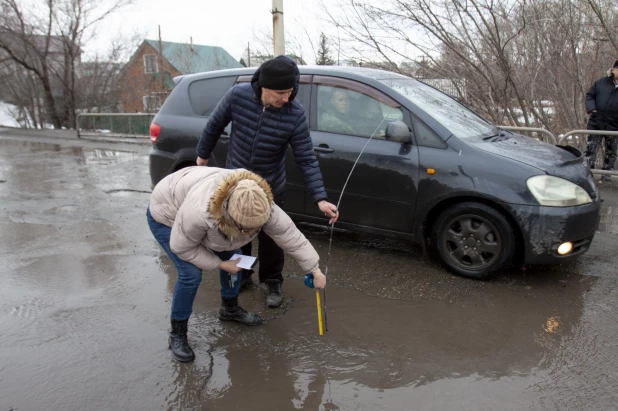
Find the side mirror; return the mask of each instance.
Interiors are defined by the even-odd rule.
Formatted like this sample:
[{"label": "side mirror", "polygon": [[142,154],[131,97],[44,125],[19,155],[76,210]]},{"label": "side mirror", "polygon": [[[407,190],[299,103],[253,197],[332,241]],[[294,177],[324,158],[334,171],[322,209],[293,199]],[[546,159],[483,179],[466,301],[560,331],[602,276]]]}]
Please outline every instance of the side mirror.
[{"label": "side mirror", "polygon": [[386,127],[385,136],[388,141],[391,141],[404,144],[411,144],[412,142],[411,133],[408,127],[404,122],[400,121],[395,121],[393,122],[389,122]]}]

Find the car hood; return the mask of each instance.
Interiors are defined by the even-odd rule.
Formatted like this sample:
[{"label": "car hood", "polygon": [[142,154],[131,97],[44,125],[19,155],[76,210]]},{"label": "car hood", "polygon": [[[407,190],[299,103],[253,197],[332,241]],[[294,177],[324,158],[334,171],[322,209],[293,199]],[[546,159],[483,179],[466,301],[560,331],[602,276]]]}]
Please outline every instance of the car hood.
[{"label": "car hood", "polygon": [[480,138],[466,140],[480,150],[517,161],[540,170],[547,174],[563,178],[578,184],[591,194],[596,194],[596,188],[584,156],[582,152],[573,146],[556,146],[542,142],[536,139],[512,133],[506,133],[506,137],[484,140]]}]

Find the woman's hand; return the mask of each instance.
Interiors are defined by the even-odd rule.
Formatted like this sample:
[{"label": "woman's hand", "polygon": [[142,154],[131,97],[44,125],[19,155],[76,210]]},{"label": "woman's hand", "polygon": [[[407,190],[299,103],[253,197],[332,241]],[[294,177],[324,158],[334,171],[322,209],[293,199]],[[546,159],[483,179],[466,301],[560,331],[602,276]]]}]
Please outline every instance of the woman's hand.
[{"label": "woman's hand", "polygon": [[312,272],[313,276],[313,283],[314,287],[318,289],[322,289],[325,288],[326,282],[326,277],[321,271],[318,267],[316,270]]},{"label": "woman's hand", "polygon": [[241,268],[237,267],[237,264],[242,260],[239,258],[235,260],[230,260],[222,261],[220,265],[219,264],[219,269],[220,269],[229,273],[237,273],[242,270]]}]

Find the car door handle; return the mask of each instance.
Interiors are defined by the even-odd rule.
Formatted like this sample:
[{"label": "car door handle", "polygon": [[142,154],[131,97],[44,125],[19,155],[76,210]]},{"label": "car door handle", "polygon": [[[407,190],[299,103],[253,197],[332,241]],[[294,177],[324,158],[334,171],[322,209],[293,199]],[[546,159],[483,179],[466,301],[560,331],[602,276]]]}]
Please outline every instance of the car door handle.
[{"label": "car door handle", "polygon": [[318,147],[314,146],[314,151],[319,152],[330,153],[334,152],[334,149],[330,148],[327,144],[320,144]]}]

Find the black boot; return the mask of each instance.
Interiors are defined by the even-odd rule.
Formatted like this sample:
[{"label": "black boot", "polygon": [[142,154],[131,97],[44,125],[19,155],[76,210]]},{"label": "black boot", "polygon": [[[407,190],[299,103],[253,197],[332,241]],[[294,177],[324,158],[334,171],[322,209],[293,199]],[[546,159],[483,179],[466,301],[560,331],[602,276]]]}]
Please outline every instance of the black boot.
[{"label": "black boot", "polygon": [[169,343],[169,347],[172,351],[172,354],[175,359],[180,362],[190,362],[195,359],[195,355],[188,343],[187,336],[188,320],[180,321],[172,319],[171,324],[172,329],[170,333],[168,341]]},{"label": "black boot", "polygon": [[223,321],[236,321],[248,326],[258,325],[262,324],[262,318],[258,315],[253,313],[249,313],[238,305],[238,297],[228,298],[222,297],[222,303],[219,312],[219,319]]},{"label": "black boot", "polygon": [[253,285],[252,275],[254,272],[254,270],[243,270],[241,276],[242,278],[240,287],[240,291],[242,291],[251,288]]},{"label": "black boot", "polygon": [[278,280],[265,280],[266,285],[267,284],[268,288],[267,305],[271,308],[275,308],[281,306],[283,300],[282,297],[282,281]]}]

